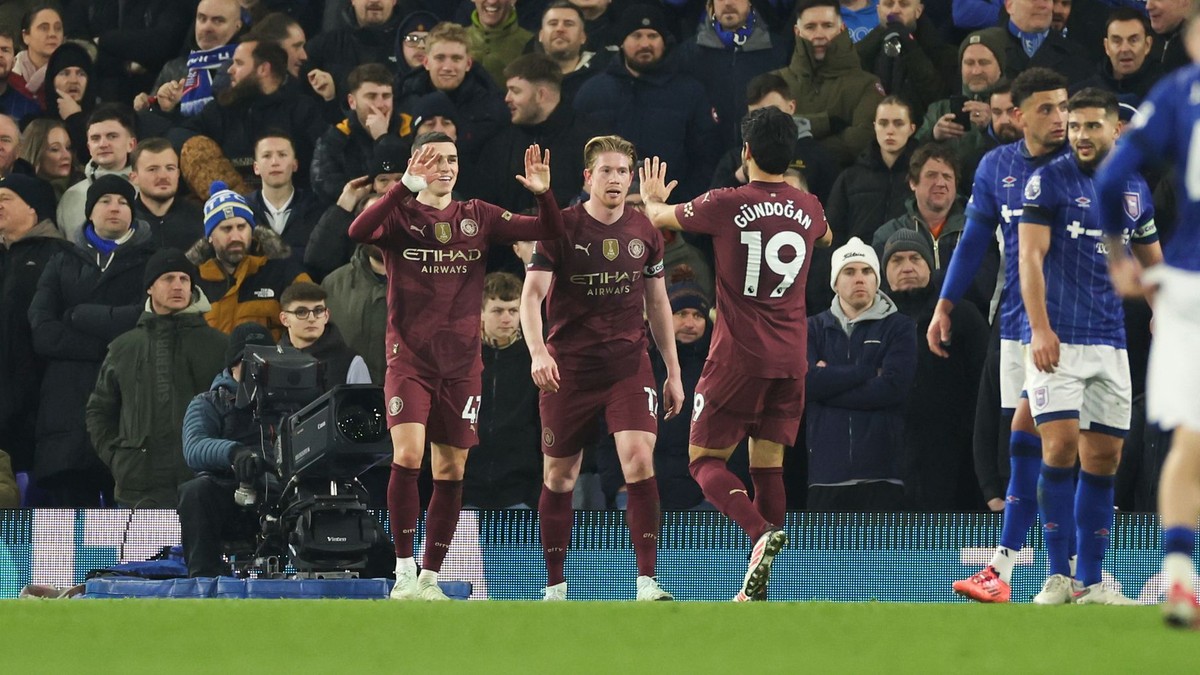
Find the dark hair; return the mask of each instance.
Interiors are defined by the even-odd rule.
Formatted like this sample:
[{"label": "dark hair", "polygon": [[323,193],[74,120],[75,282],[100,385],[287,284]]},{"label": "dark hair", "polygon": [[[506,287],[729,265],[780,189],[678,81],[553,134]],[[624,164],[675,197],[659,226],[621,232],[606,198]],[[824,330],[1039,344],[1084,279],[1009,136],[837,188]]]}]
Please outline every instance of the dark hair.
[{"label": "dark hair", "polygon": [[269,65],[272,73],[276,77],[283,79],[288,75],[288,56],[286,50],[277,42],[260,40],[255,42],[251,55],[255,66],[265,63]]},{"label": "dark hair", "polygon": [[22,32],[28,32],[31,30],[34,17],[41,12],[47,10],[53,10],[59,17],[62,22],[63,13],[57,2],[40,2],[33,5],[22,17],[20,26]]},{"label": "dark hair", "polygon": [[750,80],[746,87],[746,100],[748,104],[756,104],[772,93],[776,93],[789,101],[796,101],[786,80],[781,76],[772,72],[767,72],[756,76]]},{"label": "dark hair", "polygon": [[913,117],[914,117],[912,107],[907,101],[900,97],[895,95],[890,95],[885,97],[876,105],[876,112],[881,106],[888,105],[898,106],[904,108],[907,112],[910,123],[914,122]]},{"label": "dark hair", "polygon": [[294,302],[303,301],[325,301],[328,296],[327,292],[320,286],[314,283],[308,282],[296,282],[287,287],[280,296],[279,302],[281,309]]},{"label": "dark hair", "polygon": [[508,272],[494,272],[486,275],[483,296],[484,302],[493,299],[508,302],[519,300],[522,293],[522,283],[520,279]]},{"label": "dark hair", "polygon": [[1012,91],[1012,84],[1002,79],[996,86],[992,88],[989,94],[989,100],[991,95],[1002,94],[1007,94],[1011,95]]},{"label": "dark hair", "polygon": [[838,16],[839,20],[841,19],[840,8],[840,3],[836,0],[800,0],[795,7],[793,23],[799,20],[800,16],[803,12],[813,8],[826,7],[834,9]]},{"label": "dark hair", "polygon": [[353,94],[364,84],[369,83],[383,86],[394,87],[394,76],[386,67],[378,63],[367,63],[356,66],[346,77],[346,91]]},{"label": "dark hair", "polygon": [[1034,67],[1024,71],[1013,80],[1011,87],[1013,104],[1018,108],[1031,96],[1035,93],[1068,89],[1068,81],[1066,77],[1056,71],[1043,67]]},{"label": "dark hair", "polygon": [[1102,108],[1108,116],[1118,116],[1119,102],[1115,94],[1109,90],[1096,87],[1089,87],[1079,91],[1068,99],[1068,112],[1086,108]]},{"label": "dark hair", "polygon": [[264,41],[280,43],[287,39],[290,29],[294,26],[300,26],[299,21],[284,12],[273,12],[266,15],[254,23],[252,28],[243,39],[247,41]]},{"label": "dark hair", "polygon": [[411,155],[415,156],[420,148],[426,144],[435,143],[448,143],[455,144],[454,140],[444,133],[435,131],[419,134],[414,138],[411,150]]},{"label": "dark hair", "polygon": [[512,61],[504,68],[503,73],[505,80],[516,78],[523,79],[535,84],[551,85],[557,92],[561,89],[562,73],[557,63],[544,54],[531,53],[520,56]]},{"label": "dark hair", "polygon": [[548,12],[553,9],[567,9],[575,11],[579,15],[580,25],[586,31],[585,23],[586,19],[581,9],[567,0],[552,0],[545,8],[541,14],[539,22],[539,27]]},{"label": "dark hair", "polygon": [[1145,33],[1149,38],[1154,35],[1149,21],[1146,15],[1130,7],[1118,7],[1108,14],[1105,25],[1105,38],[1111,25],[1116,22],[1133,21],[1137,21],[1142,24]]},{"label": "dark hair", "polygon": [[765,107],[750,112],[743,119],[741,125],[741,135],[749,147],[749,153],[760,169],[769,174],[782,176],[793,159],[793,151],[798,132],[795,122],[790,115],[774,107]]},{"label": "dark hair", "polygon": [[0,25],[0,37],[6,37],[13,43],[15,52],[17,45],[21,43],[18,39],[18,33],[14,32],[10,27],[6,26]]},{"label": "dark hair", "polygon": [[132,136],[136,137],[136,120],[134,112],[131,107],[125,104],[109,102],[98,105],[87,118],[87,127],[106,121],[118,121]]},{"label": "dark hair", "polygon": [[925,164],[932,159],[936,159],[948,165],[954,174],[956,182],[959,178],[959,170],[956,152],[943,142],[932,141],[921,145],[914,151],[910,159],[908,174],[909,183],[918,183]]},{"label": "dark hair", "polygon": [[139,160],[143,153],[160,153],[169,150],[174,151],[174,147],[166,138],[158,137],[151,137],[139,142],[130,157],[130,167],[136,170]]},{"label": "dark hair", "polygon": [[295,155],[296,149],[296,145],[293,139],[288,133],[277,127],[271,127],[255,139],[253,150],[254,154],[257,155],[257,147],[261,141],[270,138],[279,138],[287,141]]}]

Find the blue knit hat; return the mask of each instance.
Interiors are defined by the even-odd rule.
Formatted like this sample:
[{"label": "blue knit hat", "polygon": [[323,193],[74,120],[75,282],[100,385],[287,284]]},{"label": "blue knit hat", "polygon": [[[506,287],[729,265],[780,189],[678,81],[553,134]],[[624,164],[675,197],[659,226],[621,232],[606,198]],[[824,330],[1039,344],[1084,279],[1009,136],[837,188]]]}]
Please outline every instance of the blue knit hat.
[{"label": "blue knit hat", "polygon": [[223,181],[214,181],[210,188],[210,196],[204,206],[204,222],[205,238],[209,237],[214,229],[224,220],[237,217],[245,218],[252,227],[256,224],[253,212],[244,197],[229,189]]}]

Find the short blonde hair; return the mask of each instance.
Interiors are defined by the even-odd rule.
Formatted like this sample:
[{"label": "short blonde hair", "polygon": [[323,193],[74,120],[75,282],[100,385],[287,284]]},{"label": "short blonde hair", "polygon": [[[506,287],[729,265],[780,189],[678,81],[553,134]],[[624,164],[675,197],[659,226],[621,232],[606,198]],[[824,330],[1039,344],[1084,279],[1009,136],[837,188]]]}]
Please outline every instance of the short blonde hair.
[{"label": "short blonde hair", "polygon": [[432,49],[433,45],[438,42],[456,42],[461,44],[469,49],[470,45],[467,29],[459,24],[448,22],[440,22],[430,31],[426,37],[426,50]]},{"label": "short blonde hair", "polygon": [[629,158],[631,169],[635,168],[637,160],[635,147],[631,142],[617,135],[592,137],[585,145],[584,152],[585,168],[591,170],[596,160],[600,154],[611,152],[622,153]]}]

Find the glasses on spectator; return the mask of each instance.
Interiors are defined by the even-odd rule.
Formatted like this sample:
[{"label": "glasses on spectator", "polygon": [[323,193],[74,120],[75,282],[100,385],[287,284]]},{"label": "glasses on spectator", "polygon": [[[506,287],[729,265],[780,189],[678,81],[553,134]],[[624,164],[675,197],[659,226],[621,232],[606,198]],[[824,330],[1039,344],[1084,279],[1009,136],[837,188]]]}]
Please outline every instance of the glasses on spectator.
[{"label": "glasses on spectator", "polygon": [[318,319],[326,316],[328,310],[326,306],[318,306],[313,308],[301,307],[294,310],[282,310],[286,313],[294,315],[297,319],[304,320],[308,319],[310,315]]},{"label": "glasses on spectator", "polygon": [[418,34],[409,34],[404,36],[404,42],[405,42],[411,45],[424,45],[426,41],[426,35]]}]

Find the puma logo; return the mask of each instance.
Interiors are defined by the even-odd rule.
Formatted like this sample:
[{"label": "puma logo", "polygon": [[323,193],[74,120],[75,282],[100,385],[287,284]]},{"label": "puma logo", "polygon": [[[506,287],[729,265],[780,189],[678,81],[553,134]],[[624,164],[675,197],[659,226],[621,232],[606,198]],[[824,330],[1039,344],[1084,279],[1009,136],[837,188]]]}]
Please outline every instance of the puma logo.
[{"label": "puma logo", "polygon": [[742,494],[747,496],[748,498],[748,494],[747,490],[743,489],[733,489],[735,490],[730,490],[729,493],[731,495],[738,493],[742,493]]},{"label": "puma logo", "polygon": [[427,226],[418,227],[414,225],[409,225],[410,229],[420,234],[422,237],[427,236],[425,230]]},{"label": "puma logo", "polygon": [[584,245],[576,244],[574,245],[574,249],[583,251],[586,255],[590,256],[590,246],[593,245],[589,243],[585,247]]}]

